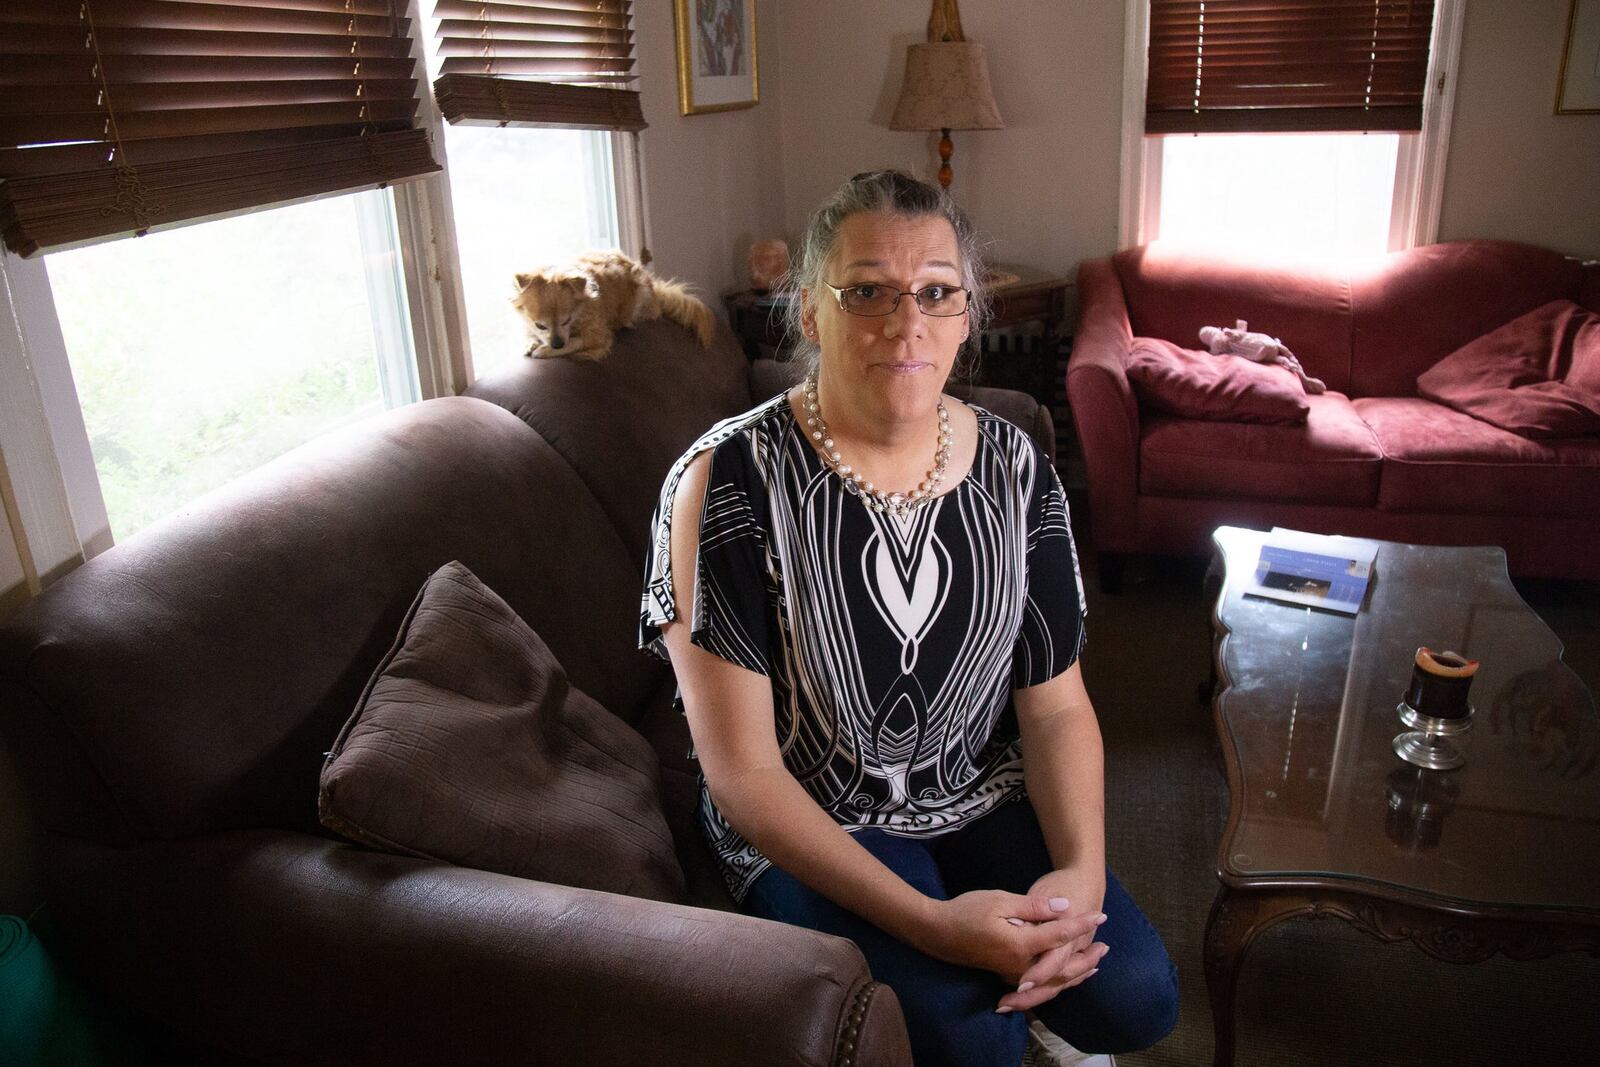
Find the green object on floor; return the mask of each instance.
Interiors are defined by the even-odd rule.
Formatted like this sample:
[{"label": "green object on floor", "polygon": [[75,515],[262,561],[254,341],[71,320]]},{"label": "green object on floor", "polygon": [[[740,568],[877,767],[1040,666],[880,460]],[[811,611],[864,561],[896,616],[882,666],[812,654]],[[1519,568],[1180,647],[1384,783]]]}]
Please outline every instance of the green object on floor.
[{"label": "green object on floor", "polygon": [[68,982],[58,977],[40,941],[35,937],[26,919],[0,914],[0,1063],[24,1065],[43,1064],[76,1067],[111,1062],[102,1053],[101,1026],[83,1007],[85,1003]]},{"label": "green object on floor", "polygon": [[55,979],[42,947],[34,937],[25,920],[15,916],[0,916],[0,1060],[9,1063],[36,1063],[42,1061],[56,994]]}]

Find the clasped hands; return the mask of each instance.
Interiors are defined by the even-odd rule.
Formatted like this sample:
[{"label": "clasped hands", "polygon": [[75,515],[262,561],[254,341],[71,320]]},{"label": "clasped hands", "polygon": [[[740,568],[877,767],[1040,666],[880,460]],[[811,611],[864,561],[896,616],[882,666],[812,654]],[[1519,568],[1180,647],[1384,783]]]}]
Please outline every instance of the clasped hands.
[{"label": "clasped hands", "polygon": [[1017,988],[1001,998],[996,1010],[1001,1013],[1031,1009],[1091,977],[1110,948],[1093,938],[1106,917],[1100,910],[1104,894],[1103,879],[1096,888],[1089,879],[1073,879],[1063,870],[1039,879],[1026,896],[995,890],[977,890],[937,903],[936,934],[926,950],[948,961],[994,972]]}]

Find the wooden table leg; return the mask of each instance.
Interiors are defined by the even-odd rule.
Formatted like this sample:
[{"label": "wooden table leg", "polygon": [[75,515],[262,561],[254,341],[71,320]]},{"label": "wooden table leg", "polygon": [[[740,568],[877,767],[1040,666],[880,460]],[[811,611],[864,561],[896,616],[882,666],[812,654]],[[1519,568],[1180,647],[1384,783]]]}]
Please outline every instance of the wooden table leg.
[{"label": "wooden table leg", "polygon": [[1232,890],[1226,885],[1219,887],[1206,925],[1204,949],[1204,967],[1214,1026],[1214,1067],[1232,1067],[1235,1050],[1235,996],[1237,980],[1244,956],[1253,940],[1264,930],[1284,919],[1309,913],[1313,908],[1303,894]]}]

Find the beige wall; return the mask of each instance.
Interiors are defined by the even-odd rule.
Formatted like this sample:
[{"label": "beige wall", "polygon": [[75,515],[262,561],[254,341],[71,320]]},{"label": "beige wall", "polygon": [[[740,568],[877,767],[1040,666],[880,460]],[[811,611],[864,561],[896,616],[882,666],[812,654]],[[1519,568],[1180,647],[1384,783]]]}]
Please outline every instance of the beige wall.
[{"label": "beige wall", "polygon": [[1600,258],[1600,115],[1553,115],[1558,75],[1570,0],[1475,0],[1467,4],[1458,92],[1440,222],[1440,238],[1489,237],[1529,242],[1587,258]]},{"label": "beige wall", "polygon": [[752,241],[782,232],[783,143],[780,134],[781,63],[776,0],[759,0],[757,14],[761,102],[754,108],[689,116],[679,115],[672,0],[653,0],[635,7],[639,73],[647,128],[641,136],[651,247],[657,272],[694,283],[720,312],[719,294],[746,285],[745,254]]},{"label": "beige wall", "polygon": [[[781,72],[763,78],[767,100],[724,136],[693,126],[704,118],[663,120],[663,133],[683,128],[685,141],[663,153],[671,167],[651,173],[659,246],[711,276],[729,276],[728,247],[750,227],[775,219],[792,241],[820,199],[851,173],[874,166],[897,165],[930,177],[936,171],[935,134],[890,131],[886,126],[900,83],[906,45],[925,39],[928,0],[763,0],[763,65],[781,56]],[[1062,3],[968,0],[960,9],[967,38],[985,44],[1005,131],[955,132],[954,192],[994,243],[995,258],[1060,271],[1114,249],[1116,241],[1125,0],[1078,0]],[[1443,197],[1440,239],[1483,236],[1520,240],[1587,257],[1600,256],[1600,116],[1553,116],[1552,109],[1569,0],[1472,0],[1466,14],[1459,87]],[[679,202],[695,194],[696,167],[704,165],[710,194],[685,215],[671,217]],[[673,100],[670,68],[651,81],[658,113]],[[645,48],[669,63],[669,16]],[[730,219],[720,224],[716,197],[726,200]],[[746,156],[728,148],[729,139],[744,140]],[[693,251],[697,233],[715,246]]]},{"label": "beige wall", "polygon": [[[1003,3],[998,0],[969,0],[960,7],[965,36],[985,46],[996,99],[1007,129],[954,133],[954,194],[994,243],[994,259],[1070,272],[1081,259],[1108,253],[1116,242],[1124,8],[1121,0],[1077,0],[1071,3]],[[791,238],[803,228],[808,215],[828,192],[855,172],[877,166],[898,166],[929,178],[937,172],[936,133],[896,132],[886,128],[901,83],[906,45],[926,39],[928,0],[784,0],[781,9],[783,69],[784,223]]]}]

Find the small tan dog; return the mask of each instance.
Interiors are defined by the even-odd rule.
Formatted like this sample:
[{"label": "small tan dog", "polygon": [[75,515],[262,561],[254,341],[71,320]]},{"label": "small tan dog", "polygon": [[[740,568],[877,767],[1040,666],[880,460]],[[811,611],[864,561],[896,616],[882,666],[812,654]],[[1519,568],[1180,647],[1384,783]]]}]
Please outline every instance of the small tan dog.
[{"label": "small tan dog", "polygon": [[511,303],[526,322],[530,340],[527,356],[599,360],[610,352],[615,332],[663,316],[689,329],[706,348],[714,337],[714,314],[681,283],[657,278],[622,252],[585,253],[570,265],[544,268],[515,275],[516,292]]}]

